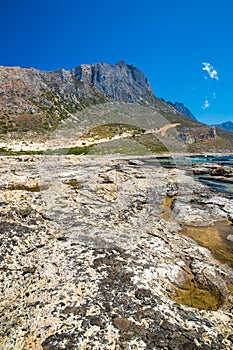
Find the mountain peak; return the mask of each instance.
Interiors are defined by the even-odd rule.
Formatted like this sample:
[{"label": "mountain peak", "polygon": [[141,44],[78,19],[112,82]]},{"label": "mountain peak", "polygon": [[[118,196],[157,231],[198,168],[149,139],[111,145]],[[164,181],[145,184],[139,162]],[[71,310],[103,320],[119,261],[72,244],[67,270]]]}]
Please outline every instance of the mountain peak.
[{"label": "mountain peak", "polygon": [[213,125],[216,126],[218,128],[228,131],[233,132],[233,122],[229,121],[228,121],[218,124]]},{"label": "mountain peak", "polygon": [[114,65],[116,66],[126,66],[126,65],[125,61],[122,60],[120,61],[119,62]]},{"label": "mountain peak", "polygon": [[76,78],[76,80],[92,86],[96,89],[104,93],[107,98],[111,98],[119,101],[121,100],[129,102],[135,102],[141,99],[148,99],[148,97],[153,96],[153,91],[147,79],[144,75],[139,69],[132,65],[127,65],[124,61],[120,61],[115,65],[111,65],[107,63],[101,62],[103,63],[83,64],[71,70],[71,74]]},{"label": "mountain peak", "polygon": [[190,110],[181,102],[175,102],[173,103],[169,101],[167,103],[171,105],[178,111],[184,115],[194,120],[197,120]]}]

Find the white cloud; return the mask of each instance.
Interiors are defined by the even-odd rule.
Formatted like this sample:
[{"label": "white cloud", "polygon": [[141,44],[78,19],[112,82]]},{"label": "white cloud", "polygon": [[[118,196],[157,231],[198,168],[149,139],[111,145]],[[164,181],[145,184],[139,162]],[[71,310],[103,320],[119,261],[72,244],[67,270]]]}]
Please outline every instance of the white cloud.
[{"label": "white cloud", "polygon": [[210,107],[210,104],[208,100],[206,99],[204,102],[203,107],[202,105],[202,109],[204,109],[204,110]]},{"label": "white cloud", "polygon": [[210,78],[215,79],[218,81],[219,79],[217,70],[215,69],[214,68],[210,63],[206,62],[202,62],[203,65],[202,70],[207,71],[210,77]]}]

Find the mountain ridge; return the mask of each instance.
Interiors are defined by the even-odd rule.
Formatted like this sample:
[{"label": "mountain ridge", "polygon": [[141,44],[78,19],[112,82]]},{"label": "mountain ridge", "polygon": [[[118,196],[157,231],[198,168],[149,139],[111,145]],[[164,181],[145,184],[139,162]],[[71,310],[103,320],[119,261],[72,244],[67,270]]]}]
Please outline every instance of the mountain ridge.
[{"label": "mountain ridge", "polygon": [[45,127],[51,128],[59,122],[73,114],[79,110],[94,104],[100,104],[111,101],[122,101],[132,103],[138,103],[143,105],[156,107],[166,113],[168,112],[173,115],[177,115],[177,110],[156,97],[147,79],[142,72],[132,65],[126,65],[122,60],[114,66],[106,63],[84,64],[70,70],[61,69],[53,71],[47,72],[32,68],[8,67],[0,67],[0,93],[1,97],[0,106],[0,114],[2,130],[6,132],[21,126],[16,124],[24,124],[24,119],[26,119],[26,124],[30,124],[33,119]]},{"label": "mountain ridge", "polygon": [[221,129],[228,131],[233,132],[233,122],[229,121],[224,122],[219,124],[215,124],[212,126],[214,126]]},{"label": "mountain ridge", "polygon": [[[215,141],[214,147],[210,144],[203,145],[214,149],[218,148],[217,136],[226,149],[231,148],[231,141],[228,134],[223,133],[219,136],[214,127],[208,126],[184,115],[174,106],[155,96],[148,80],[142,72],[133,65],[129,65],[121,61],[114,65],[102,62],[90,64],[82,64],[70,70],[60,69],[48,72],[32,68],[10,67],[0,66],[0,135],[13,139],[20,136],[24,138],[28,135],[33,140],[41,135],[47,137],[65,121],[70,118],[76,118],[82,111],[88,119],[90,115],[88,108],[95,105],[97,116],[102,109],[106,109],[104,116],[95,119],[95,114],[91,116],[90,127],[111,123],[127,123],[133,125],[137,124],[137,117],[141,120],[140,129],[143,125],[144,120],[148,128],[151,122],[154,129],[158,129],[167,124],[176,125],[176,137],[170,128],[164,137],[173,139],[177,138],[186,144],[192,144]],[[148,141],[149,135],[146,142],[150,144],[150,149],[154,149],[155,136]],[[125,108],[118,114],[119,103]],[[81,118],[79,122],[80,128],[85,118]],[[143,113],[140,106],[145,106]],[[147,119],[149,113],[151,120]],[[111,112],[107,112],[110,107]],[[181,103],[182,107],[187,108]],[[227,141],[225,140],[227,134]]]},{"label": "mountain ridge", "polygon": [[192,119],[197,121],[196,117],[193,115],[189,108],[185,106],[182,102],[177,102],[177,101],[173,103],[174,102],[167,101],[167,103],[171,105],[180,112],[184,115]]}]

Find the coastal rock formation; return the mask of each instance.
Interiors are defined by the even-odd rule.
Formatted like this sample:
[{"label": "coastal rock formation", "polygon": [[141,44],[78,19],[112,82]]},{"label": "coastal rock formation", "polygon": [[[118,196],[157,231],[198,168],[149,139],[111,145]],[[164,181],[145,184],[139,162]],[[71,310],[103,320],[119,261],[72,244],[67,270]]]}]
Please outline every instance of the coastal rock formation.
[{"label": "coastal rock formation", "polygon": [[[0,345],[2,349],[74,350],[83,349],[89,350],[156,349],[223,349],[230,350],[232,346],[232,318],[230,313],[232,298],[230,287],[233,283],[233,270],[229,265],[219,262],[208,249],[200,246],[192,239],[180,234],[182,217],[186,220],[192,215],[206,219],[208,213],[210,221],[225,218],[229,204],[227,198],[218,196],[181,169],[168,169],[143,159],[98,158],[66,156],[55,156],[22,156],[1,158],[0,226],[1,244],[0,253],[1,289],[0,303],[1,313]],[[177,197],[177,203],[166,208],[163,203],[168,194]],[[185,299],[179,295],[190,289],[192,296]]]}]

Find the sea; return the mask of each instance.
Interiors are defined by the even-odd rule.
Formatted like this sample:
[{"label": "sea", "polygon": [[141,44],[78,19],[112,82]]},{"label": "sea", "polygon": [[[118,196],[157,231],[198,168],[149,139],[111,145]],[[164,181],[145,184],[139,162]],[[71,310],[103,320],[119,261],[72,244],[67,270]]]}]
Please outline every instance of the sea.
[{"label": "sea", "polygon": [[[189,155],[191,156],[186,156],[154,157],[149,158],[144,160],[146,164],[147,163],[151,163],[155,164],[162,166],[166,168],[175,168],[184,169],[187,171],[192,172],[192,168],[196,165],[207,164],[212,165],[210,164],[215,164],[226,167],[233,167],[233,156],[228,156],[220,155],[222,156],[204,155],[195,156]],[[207,174],[197,175],[196,174],[195,179],[204,183],[213,189],[213,190],[227,194],[231,198],[233,198],[233,177],[214,177]]]}]

